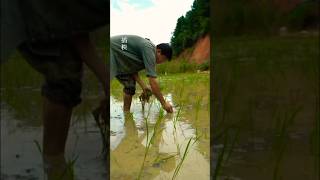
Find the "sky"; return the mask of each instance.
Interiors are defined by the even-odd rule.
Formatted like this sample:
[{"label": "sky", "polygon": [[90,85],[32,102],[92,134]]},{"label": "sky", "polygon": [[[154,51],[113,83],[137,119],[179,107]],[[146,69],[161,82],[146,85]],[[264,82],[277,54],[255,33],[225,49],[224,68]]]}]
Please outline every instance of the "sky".
[{"label": "sky", "polygon": [[191,7],[194,0],[111,0],[110,36],[128,34],[138,35],[145,38],[149,38],[154,44],[165,43],[169,43],[173,32],[175,28],[176,24],[178,18],[186,14],[187,11],[191,10]]}]

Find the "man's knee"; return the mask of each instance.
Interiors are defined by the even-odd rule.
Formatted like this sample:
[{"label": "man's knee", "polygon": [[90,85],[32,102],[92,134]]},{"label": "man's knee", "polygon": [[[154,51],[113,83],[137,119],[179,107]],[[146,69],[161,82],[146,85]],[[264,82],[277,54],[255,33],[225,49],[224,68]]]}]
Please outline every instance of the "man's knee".
[{"label": "man's knee", "polygon": [[81,92],[81,85],[82,85],[80,80],[79,80],[60,79],[62,80],[54,81],[46,81],[42,88],[42,95],[46,97],[51,101],[55,103],[61,104],[69,107],[73,107],[77,105],[81,102],[81,96],[80,98]]},{"label": "man's knee", "polygon": [[[25,57],[27,61],[34,69],[38,71],[44,76],[46,80],[42,88],[42,95],[48,98],[52,102],[72,107],[75,106],[81,102],[80,94],[81,92],[81,81],[83,69],[83,65],[81,60],[79,58],[78,54],[74,52],[72,45],[66,41],[58,41],[42,44],[44,43],[25,44],[21,45],[20,50]],[[48,53],[48,50],[56,51],[59,53],[55,54]]]},{"label": "man's knee", "polygon": [[134,87],[124,87],[123,91],[125,94],[133,96],[135,94],[136,88]]}]

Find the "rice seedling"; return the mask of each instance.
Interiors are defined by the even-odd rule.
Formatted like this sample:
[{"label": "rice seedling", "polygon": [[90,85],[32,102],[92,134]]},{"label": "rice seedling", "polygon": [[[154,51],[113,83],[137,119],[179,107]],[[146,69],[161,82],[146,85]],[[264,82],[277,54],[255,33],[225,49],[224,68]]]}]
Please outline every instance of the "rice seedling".
[{"label": "rice seedling", "polygon": [[146,127],[147,138],[145,150],[143,161],[141,166],[140,171],[138,175],[138,180],[141,178],[143,172],[144,166],[149,150],[151,146],[152,145],[154,144],[154,140],[157,134],[158,134],[157,132],[160,127],[162,121],[164,116],[164,112],[163,109],[160,108],[159,110],[159,114],[156,122],[154,126],[152,135],[151,136],[149,140],[149,138],[148,118],[143,118],[145,119]]},{"label": "rice seedling", "polygon": [[282,121],[280,118],[280,116],[277,122],[281,123],[277,128],[277,137],[276,135],[275,140],[274,149],[276,158],[275,160],[275,164],[273,172],[273,178],[274,180],[281,179],[280,171],[280,167],[287,145],[288,132],[288,128],[294,124],[294,121],[296,116],[301,109],[301,107],[298,107],[289,112],[288,108],[284,113],[284,117]]},{"label": "rice seedling", "polygon": [[173,122],[174,128],[176,131],[176,124],[179,120],[180,116],[182,112],[183,106],[183,98],[182,100],[183,96],[185,87],[185,80],[183,79],[182,81],[180,90],[178,94],[179,94],[178,97],[179,100],[177,101],[179,102],[177,106],[178,108],[176,115],[173,119]]},{"label": "rice seedling", "polygon": [[159,156],[157,156],[153,163],[153,164],[157,164],[165,162],[170,159],[175,157],[179,154],[172,154],[174,155],[170,155],[168,156],[163,158],[159,158]]},{"label": "rice seedling", "polygon": [[107,140],[107,131],[109,128],[108,129],[106,123],[104,123],[104,126],[100,121],[100,120],[98,112],[96,110],[92,112],[93,115],[97,125],[98,126],[101,137],[102,143],[102,154],[106,154],[107,150],[107,143],[108,145]]},{"label": "rice seedling", "polygon": [[[223,148],[222,149],[217,156],[217,161],[214,167],[213,178],[213,179],[217,180],[222,170],[223,165],[228,162],[229,159],[233,151],[237,141],[239,137],[240,129],[240,128],[233,129],[229,128],[224,132]],[[232,137],[231,130],[235,130],[235,133]]]},{"label": "rice seedling", "polygon": [[139,97],[140,103],[141,101],[142,109],[144,112],[145,103],[149,102],[150,98],[152,95],[152,94],[151,90],[145,90],[147,91],[143,91]]},{"label": "rice seedling", "polygon": [[198,97],[195,104],[195,112],[196,110],[195,115],[195,122],[197,122],[200,108],[201,108],[201,104],[203,96],[202,98],[202,96],[198,96]]},{"label": "rice seedling", "polygon": [[[44,157],[43,152],[41,148],[40,143],[36,140],[32,141],[34,142],[38,150],[41,155],[42,162],[44,166],[43,170],[46,175],[50,176],[50,178],[53,178],[58,180],[65,179],[66,177],[71,180],[75,179],[74,168],[76,162],[78,158],[78,156],[73,157],[72,159],[68,160],[65,162],[58,162],[60,164],[57,164],[57,162],[52,162],[54,161]],[[60,166],[64,167],[64,168],[63,172],[59,171],[59,173],[50,173],[49,175],[48,170],[48,168],[52,168],[51,165],[59,167]]]},{"label": "rice seedling", "polygon": [[[184,151],[182,158],[181,157],[180,161],[176,167],[172,177],[172,180],[173,180],[177,177],[178,173],[179,173],[184,161],[185,161],[186,158],[190,148],[190,144],[193,138],[190,138]],[[194,141],[193,145],[195,143]]]},{"label": "rice seedling", "polygon": [[176,124],[179,120],[181,111],[183,106],[182,102],[179,106],[178,110],[175,117],[173,119],[173,123],[175,131],[176,129]]},{"label": "rice seedling", "polygon": [[[105,106],[100,106],[92,112],[95,121],[99,129],[99,130],[101,137],[103,147],[102,148],[102,153],[106,159],[108,155],[107,154],[108,150],[106,149],[109,148],[108,145],[108,136],[106,136],[110,133],[108,133],[109,129],[107,119],[102,117],[103,115],[102,116],[103,111],[105,111],[107,110],[103,107]],[[103,122],[102,124],[101,120],[102,118]]]}]

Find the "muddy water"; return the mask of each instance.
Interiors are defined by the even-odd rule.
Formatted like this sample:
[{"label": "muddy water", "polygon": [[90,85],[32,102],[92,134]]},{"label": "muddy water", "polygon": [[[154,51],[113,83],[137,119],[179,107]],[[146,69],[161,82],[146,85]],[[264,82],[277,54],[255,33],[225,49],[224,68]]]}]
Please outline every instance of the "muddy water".
[{"label": "muddy water", "polygon": [[[42,161],[41,154],[35,142],[39,142],[42,147],[42,134],[43,128],[41,118],[41,107],[40,84],[33,86],[23,86],[19,88],[7,87],[8,83],[2,80],[1,99],[1,180],[11,180],[15,179],[24,180],[42,180],[46,178],[43,168],[44,166]],[[67,142],[66,153],[66,160],[72,160],[77,158],[73,167],[76,180],[92,179],[93,176],[98,180],[105,180],[107,176],[105,163],[101,155],[102,146],[100,134],[93,118],[91,112],[98,104],[100,95],[97,90],[93,91],[85,86],[83,94],[83,102],[74,111]],[[13,76],[7,76],[8,81],[12,81]],[[15,84],[17,87],[19,84]]]},{"label": "muddy water", "polygon": [[[111,179],[138,179],[140,174],[140,179],[171,179],[176,174],[176,179],[182,179],[186,180],[191,179],[209,179],[210,172],[209,161],[209,131],[209,103],[208,99],[209,95],[209,74],[182,74],[180,75],[160,77],[159,79],[164,96],[174,107],[174,114],[167,114],[161,110],[160,105],[154,98],[146,104],[143,111],[142,106],[136,95],[131,106],[131,113],[124,114],[122,110],[122,88],[117,82],[113,82],[112,86],[111,107],[111,132],[110,136],[111,154]],[[142,93],[139,88],[137,94]],[[196,82],[197,86],[193,86]]]}]

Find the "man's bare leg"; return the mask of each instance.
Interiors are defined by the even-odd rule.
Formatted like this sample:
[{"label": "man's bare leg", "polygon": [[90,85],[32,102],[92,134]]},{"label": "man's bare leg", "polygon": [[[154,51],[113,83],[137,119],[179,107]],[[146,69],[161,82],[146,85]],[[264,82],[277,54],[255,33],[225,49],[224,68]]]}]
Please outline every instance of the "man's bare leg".
[{"label": "man's bare leg", "polygon": [[129,112],[130,110],[132,99],[132,95],[125,93],[124,94],[124,102],[123,109],[125,112]]},{"label": "man's bare leg", "polygon": [[63,180],[67,179],[71,179],[71,175],[66,170],[67,167],[64,156],[65,147],[68,134],[69,126],[71,118],[73,108],[58,104],[52,102],[45,97],[43,97],[43,121],[44,125],[43,138],[43,154],[45,163],[48,167],[47,171],[49,180],[58,178]]}]

